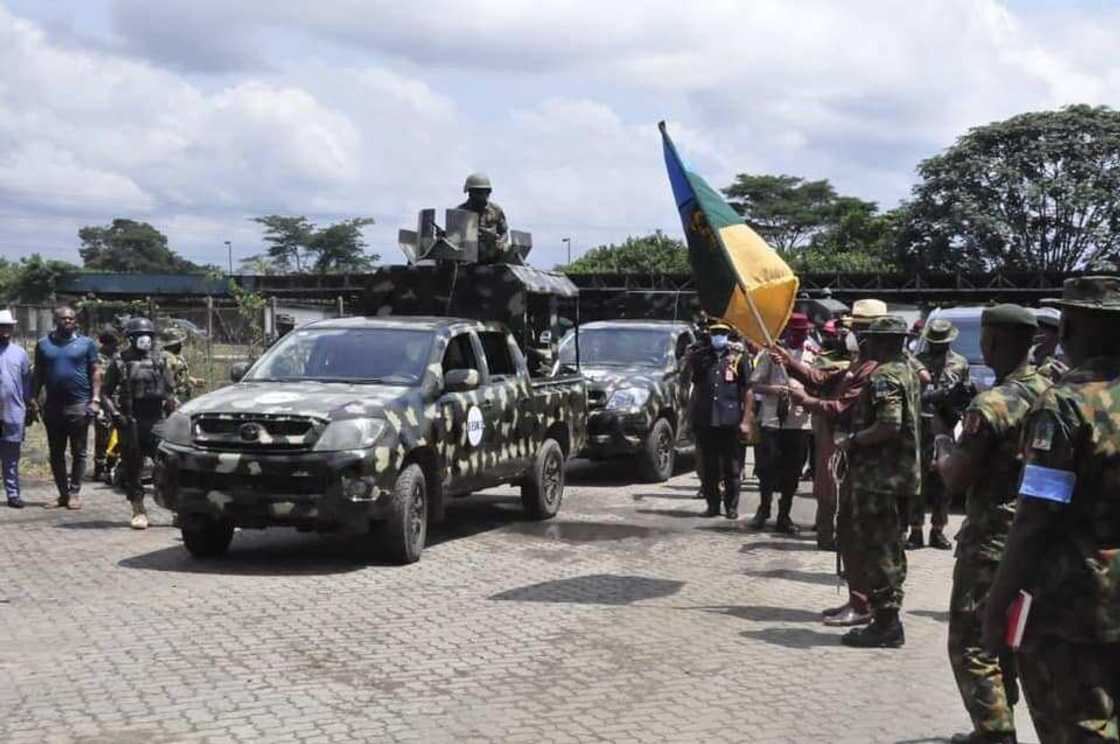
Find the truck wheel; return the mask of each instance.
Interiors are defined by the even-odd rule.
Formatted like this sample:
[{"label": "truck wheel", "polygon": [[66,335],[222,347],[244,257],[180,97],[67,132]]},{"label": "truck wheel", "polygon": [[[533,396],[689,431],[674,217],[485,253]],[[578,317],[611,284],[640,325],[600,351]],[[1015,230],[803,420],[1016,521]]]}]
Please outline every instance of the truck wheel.
[{"label": "truck wheel", "polygon": [[413,462],[400,473],[395,483],[387,517],[381,528],[381,538],[386,557],[398,564],[408,564],[418,561],[426,541],[428,502],[426,480],[423,470],[419,464]]},{"label": "truck wheel", "polygon": [[547,519],[555,516],[561,505],[564,487],[564,454],[560,444],[553,439],[546,439],[542,444],[526,480],[521,487],[521,499],[528,518],[536,520]]},{"label": "truck wheel", "polygon": [[184,519],[181,534],[185,547],[194,558],[210,558],[222,556],[227,550],[231,542],[234,532],[234,526],[230,522],[207,517],[194,517]]},{"label": "truck wheel", "polygon": [[675,462],[675,445],[673,428],[665,418],[656,421],[645,441],[643,449],[639,456],[641,476],[648,482],[662,482],[667,480],[672,476]]}]

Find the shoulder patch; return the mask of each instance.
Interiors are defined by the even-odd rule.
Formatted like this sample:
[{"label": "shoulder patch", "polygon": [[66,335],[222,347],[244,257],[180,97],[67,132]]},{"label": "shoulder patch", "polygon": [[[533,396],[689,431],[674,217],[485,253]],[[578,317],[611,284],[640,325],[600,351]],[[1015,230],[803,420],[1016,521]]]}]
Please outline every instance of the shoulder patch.
[{"label": "shoulder patch", "polygon": [[1031,428],[1030,445],[1031,448],[1039,451],[1049,452],[1052,447],[1056,429],[1053,417],[1046,414],[1037,417]]}]

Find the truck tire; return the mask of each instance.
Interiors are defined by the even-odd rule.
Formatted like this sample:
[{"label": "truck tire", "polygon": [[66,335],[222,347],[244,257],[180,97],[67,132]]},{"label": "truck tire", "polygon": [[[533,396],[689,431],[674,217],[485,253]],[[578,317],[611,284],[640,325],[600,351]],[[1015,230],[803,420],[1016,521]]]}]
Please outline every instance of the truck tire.
[{"label": "truck tire", "polygon": [[564,487],[564,453],[558,442],[553,439],[546,439],[541,446],[529,473],[521,488],[521,499],[528,518],[535,520],[547,519],[556,515],[561,505]]},{"label": "truck tire", "polygon": [[642,450],[639,456],[640,472],[644,480],[648,482],[663,482],[669,479],[673,474],[675,462],[675,438],[671,424],[666,419],[662,418],[656,421],[647,436]]},{"label": "truck tire", "polygon": [[428,495],[425,475],[419,463],[411,463],[398,475],[394,487],[387,517],[380,529],[382,547],[387,558],[393,562],[401,565],[413,563],[419,560],[426,541],[427,523]]},{"label": "truck tire", "polygon": [[219,557],[226,552],[231,542],[234,532],[234,526],[230,522],[207,517],[194,517],[185,519],[181,528],[181,534],[184,545],[188,551],[193,557],[202,559]]}]

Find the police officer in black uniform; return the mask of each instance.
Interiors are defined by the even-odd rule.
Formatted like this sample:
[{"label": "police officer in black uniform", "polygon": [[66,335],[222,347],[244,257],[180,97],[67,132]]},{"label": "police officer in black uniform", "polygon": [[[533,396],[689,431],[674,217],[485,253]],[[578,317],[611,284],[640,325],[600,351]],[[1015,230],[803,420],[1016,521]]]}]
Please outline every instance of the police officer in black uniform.
[{"label": "police officer in black uniform", "polygon": [[162,354],[154,348],[156,334],[154,325],[148,318],[136,317],[129,320],[125,328],[128,345],[117,357],[107,371],[102,389],[103,406],[110,415],[118,429],[123,455],[126,494],[132,506],[132,529],[147,529],[148,521],[143,501],[145,493],[140,479],[144,457],[154,457],[158,440],[152,428],[176,407],[173,373]]},{"label": "police officer in black uniform", "polygon": [[733,328],[721,322],[711,324],[707,337],[690,348],[686,356],[692,379],[694,400],[691,408],[698,445],[703,452],[701,482],[708,507],[703,516],[718,516],[720,512],[720,480],[724,486],[723,496],[725,515],[728,519],[737,519],[744,449],[739,440],[748,436],[754,426],[752,398],[749,387],[751,368],[749,357],[741,343],[736,342]]}]

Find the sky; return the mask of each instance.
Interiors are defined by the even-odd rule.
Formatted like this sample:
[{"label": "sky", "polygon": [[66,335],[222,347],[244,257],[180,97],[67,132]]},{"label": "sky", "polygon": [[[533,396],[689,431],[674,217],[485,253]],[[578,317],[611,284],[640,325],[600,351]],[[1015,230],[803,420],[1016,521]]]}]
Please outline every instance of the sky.
[{"label": "sky", "polygon": [[396,232],[415,226],[418,209],[458,205],[467,173],[485,171],[512,227],[533,233],[531,263],[549,268],[566,260],[565,237],[575,253],[658,229],[677,237],[682,232],[666,178],[656,122],[664,118],[683,157],[715,187],[727,186],[737,172],[780,173],[831,181],[841,192],[893,207],[910,192],[918,161],[942,151],[969,128],[1024,112],[1080,103],[1120,106],[1120,6],[1113,2],[958,0],[696,0],[686,5],[666,0],[395,1],[364,0],[0,0],[0,255],[10,259],[36,253],[78,263],[78,228],[123,217],[149,222],[168,235],[171,247],[189,260],[227,266],[227,240],[237,260],[262,250],[261,233],[251,217],[269,214],[305,215],[320,225],[352,217],[373,217],[365,238],[385,262],[401,262]]}]

